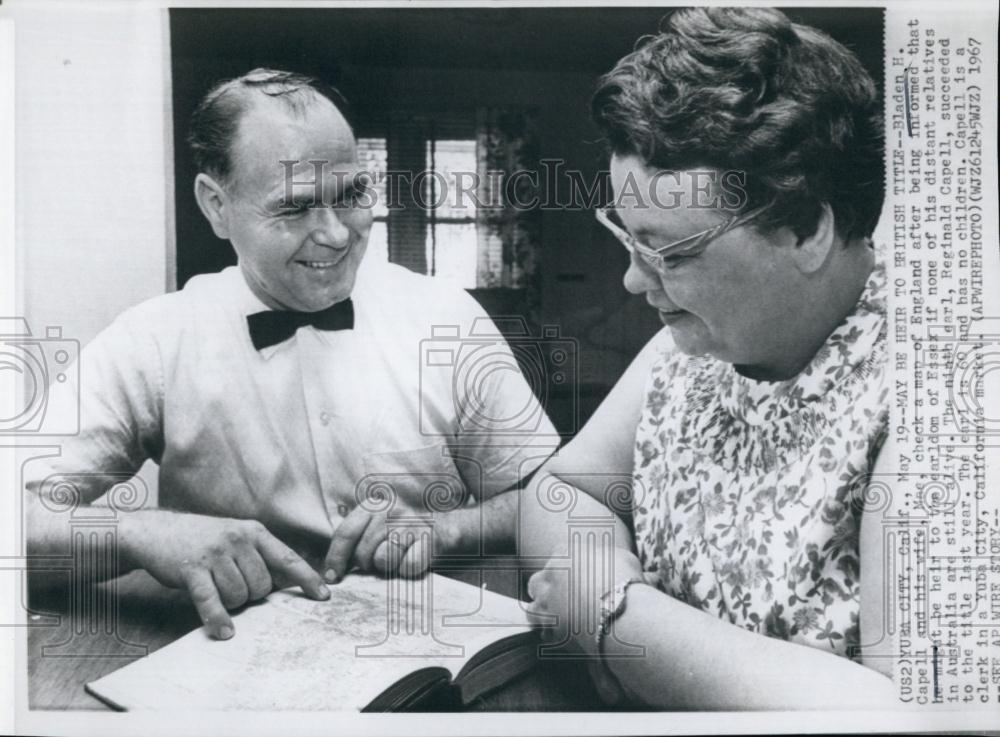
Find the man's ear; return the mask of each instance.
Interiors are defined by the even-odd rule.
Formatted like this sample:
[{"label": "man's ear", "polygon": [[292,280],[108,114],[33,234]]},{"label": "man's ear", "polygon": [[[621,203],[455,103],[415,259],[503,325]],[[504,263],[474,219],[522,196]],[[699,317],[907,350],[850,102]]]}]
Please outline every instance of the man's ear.
[{"label": "man's ear", "polygon": [[209,222],[216,236],[227,241],[229,237],[228,219],[230,204],[230,198],[224,188],[211,177],[204,173],[200,173],[195,177],[194,188],[195,198],[201,211]]},{"label": "man's ear", "polygon": [[839,241],[836,234],[834,214],[829,204],[824,202],[821,206],[821,211],[814,233],[806,238],[802,238],[792,250],[792,256],[798,269],[804,274],[811,274],[819,270],[826,261],[835,246]]}]

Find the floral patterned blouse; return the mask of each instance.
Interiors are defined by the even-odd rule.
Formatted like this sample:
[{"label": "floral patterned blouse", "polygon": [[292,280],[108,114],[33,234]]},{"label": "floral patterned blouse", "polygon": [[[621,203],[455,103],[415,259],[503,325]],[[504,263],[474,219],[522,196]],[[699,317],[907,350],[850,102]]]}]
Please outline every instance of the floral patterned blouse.
[{"label": "floral patterned blouse", "polygon": [[888,428],[885,283],[885,268],[875,268],[858,303],[799,376],[784,382],[758,382],[738,374],[732,366],[707,356],[691,357],[674,350],[666,329],[662,332],[663,349],[651,372],[635,445],[633,508],[636,543],[644,569],[658,573],[658,587],[678,599],[753,631],[859,658],[859,506],[871,468]]}]

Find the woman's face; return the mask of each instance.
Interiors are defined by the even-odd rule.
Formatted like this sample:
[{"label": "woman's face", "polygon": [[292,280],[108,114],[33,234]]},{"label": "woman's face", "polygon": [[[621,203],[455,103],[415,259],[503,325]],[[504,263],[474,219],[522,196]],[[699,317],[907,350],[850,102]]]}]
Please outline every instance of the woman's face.
[{"label": "woman's face", "polygon": [[[765,370],[780,363],[789,348],[783,327],[796,315],[796,285],[802,277],[784,249],[795,247],[796,237],[785,227],[765,236],[748,223],[722,234],[697,255],[668,262],[658,270],[634,252],[623,282],[631,293],[644,293],[649,304],[659,311],[662,322],[670,328],[677,347],[689,355],[707,354],[728,363]],[[620,219],[633,236],[654,250],[719,224],[734,213],[720,207],[692,207],[693,202],[704,202],[704,194],[693,200],[699,186],[703,188],[706,178],[685,170],[666,177],[634,156],[612,157],[611,178]],[[630,196],[628,192],[639,192],[639,197]]]}]

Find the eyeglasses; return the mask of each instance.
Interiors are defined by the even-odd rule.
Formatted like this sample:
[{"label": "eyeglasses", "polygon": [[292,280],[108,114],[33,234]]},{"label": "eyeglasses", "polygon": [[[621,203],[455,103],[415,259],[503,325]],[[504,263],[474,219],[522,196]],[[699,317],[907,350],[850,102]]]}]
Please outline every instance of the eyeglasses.
[{"label": "eyeglasses", "polygon": [[771,203],[745,213],[733,216],[717,225],[661,247],[654,249],[641,243],[621,225],[615,222],[612,218],[617,216],[613,207],[598,208],[595,213],[598,221],[615,235],[630,253],[636,253],[659,272],[667,269],[667,259],[679,259],[694,256],[704,251],[711,242],[728,231],[749,223],[771,207]]}]

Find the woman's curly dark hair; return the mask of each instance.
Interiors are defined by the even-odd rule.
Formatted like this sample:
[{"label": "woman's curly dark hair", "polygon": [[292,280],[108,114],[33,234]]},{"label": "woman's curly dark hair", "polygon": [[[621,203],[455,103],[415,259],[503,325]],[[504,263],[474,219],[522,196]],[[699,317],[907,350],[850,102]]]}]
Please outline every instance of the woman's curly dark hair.
[{"label": "woman's curly dark hair", "polygon": [[838,232],[847,239],[870,236],[878,219],[884,196],[883,132],[877,87],[858,59],[843,46],[815,28],[792,23],[782,12],[768,8],[712,8],[680,9],[666,18],[660,34],[641,38],[637,48],[602,77],[592,101],[592,114],[615,155],[636,155],[655,168],[679,170],[706,167],[746,172],[746,211],[773,201],[774,206],[756,222],[764,229],[788,226],[801,238],[814,233],[824,201],[832,207]]}]

